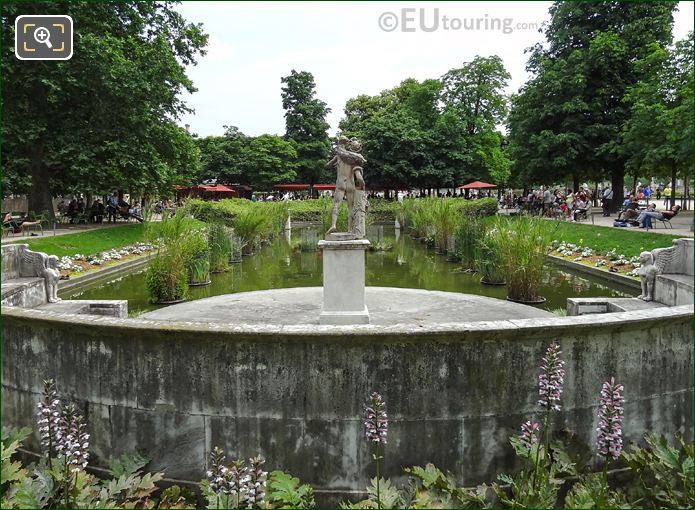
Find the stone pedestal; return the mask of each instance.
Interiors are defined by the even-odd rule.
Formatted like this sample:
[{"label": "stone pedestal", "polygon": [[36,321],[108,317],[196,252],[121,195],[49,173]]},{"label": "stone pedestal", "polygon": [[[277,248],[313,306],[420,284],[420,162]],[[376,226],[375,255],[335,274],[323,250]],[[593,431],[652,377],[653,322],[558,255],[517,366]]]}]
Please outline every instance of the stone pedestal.
[{"label": "stone pedestal", "polygon": [[319,248],[323,250],[323,304],[320,316],[320,324],[346,325],[357,324],[369,324],[369,317],[365,297],[365,252],[370,244],[367,239],[335,240],[341,238],[341,233],[327,235],[328,240],[319,241]]}]

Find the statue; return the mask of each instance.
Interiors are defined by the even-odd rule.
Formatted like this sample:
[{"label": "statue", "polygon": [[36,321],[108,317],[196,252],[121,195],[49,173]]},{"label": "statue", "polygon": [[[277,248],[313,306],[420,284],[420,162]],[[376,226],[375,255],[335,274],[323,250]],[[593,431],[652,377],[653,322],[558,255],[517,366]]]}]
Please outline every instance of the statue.
[{"label": "statue", "polygon": [[49,303],[54,303],[63,300],[57,296],[58,289],[58,283],[61,277],[59,268],[58,267],[59,261],[58,256],[52,255],[48,257],[47,266],[44,271],[44,277],[46,281],[47,297]]},{"label": "statue", "polygon": [[645,251],[640,254],[640,261],[641,265],[638,271],[639,277],[640,275],[642,293],[637,297],[645,301],[652,301],[654,298],[654,291],[656,279],[656,275],[659,273],[659,269],[654,263],[654,257],[652,253]]},{"label": "statue", "polygon": [[363,166],[367,161],[360,153],[362,147],[359,141],[341,136],[336,147],[336,155],[327,163],[326,167],[335,167],[337,171],[337,176],[332,215],[332,222],[326,236],[336,231],[336,225],[338,216],[343,199],[347,198],[348,208],[348,235],[343,238],[356,239],[361,239],[365,237],[365,223],[367,204],[363,174]]},{"label": "statue", "polygon": [[54,255],[50,256],[42,252],[36,252],[26,249],[21,252],[20,267],[20,276],[32,276],[44,278],[48,303],[54,303],[62,300],[57,295],[58,287],[58,283],[60,279],[60,272],[58,268],[58,257]]}]

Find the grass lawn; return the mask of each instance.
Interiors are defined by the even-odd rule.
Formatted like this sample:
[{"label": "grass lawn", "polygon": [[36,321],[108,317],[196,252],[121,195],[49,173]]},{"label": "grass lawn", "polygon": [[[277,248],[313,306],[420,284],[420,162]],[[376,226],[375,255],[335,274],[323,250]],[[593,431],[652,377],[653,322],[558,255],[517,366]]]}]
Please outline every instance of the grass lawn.
[{"label": "grass lawn", "polygon": [[580,223],[558,222],[551,222],[552,239],[571,243],[591,248],[599,253],[604,253],[614,248],[620,253],[628,257],[637,256],[643,251],[650,251],[656,248],[671,247],[673,239],[684,237],[646,232],[640,232],[623,228],[597,226]]},{"label": "grass lawn", "polygon": [[92,230],[73,234],[67,234],[59,236],[43,236],[38,238],[18,241],[29,245],[30,249],[61,257],[67,255],[71,256],[79,253],[85,255],[97,254],[111,249],[118,248],[144,240],[145,229],[143,224],[132,224],[115,227]]}]

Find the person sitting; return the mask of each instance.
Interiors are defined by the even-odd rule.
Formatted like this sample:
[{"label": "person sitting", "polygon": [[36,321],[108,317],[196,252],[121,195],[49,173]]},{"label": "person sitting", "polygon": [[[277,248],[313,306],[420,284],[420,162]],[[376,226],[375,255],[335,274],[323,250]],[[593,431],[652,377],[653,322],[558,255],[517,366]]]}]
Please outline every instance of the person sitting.
[{"label": "person sitting", "polygon": [[69,221],[71,224],[75,222],[75,220],[79,214],[78,205],[78,204],[77,200],[73,198],[68,205],[67,212],[67,216],[69,217]]},{"label": "person sitting", "polygon": [[[22,219],[12,218],[11,214],[12,213],[8,212],[3,215],[3,228],[11,228],[13,233],[21,233],[24,228],[29,226],[40,225],[41,221],[26,221],[26,218]],[[32,236],[37,236],[37,233],[31,233]]]},{"label": "person sitting", "polygon": [[618,215],[618,221],[627,221],[636,219],[639,215],[639,203],[637,199],[631,195],[623,202],[623,207],[621,211]]},{"label": "person sitting", "polygon": [[652,218],[655,218],[659,220],[666,221],[670,220],[676,216],[682,207],[679,205],[674,206],[671,210],[661,212],[656,210],[656,204],[651,204],[650,208],[642,212],[637,218],[640,228],[644,228],[648,229],[653,228],[652,222]]},{"label": "person sitting", "polygon": [[94,223],[100,224],[103,223],[103,217],[105,214],[105,208],[103,204],[100,199],[96,199],[92,204],[90,208],[90,220]]},{"label": "person sitting", "polygon": [[580,194],[575,200],[573,204],[572,217],[572,221],[576,222],[579,216],[582,215],[586,216],[587,210],[588,210],[588,206],[586,201],[584,195]]}]

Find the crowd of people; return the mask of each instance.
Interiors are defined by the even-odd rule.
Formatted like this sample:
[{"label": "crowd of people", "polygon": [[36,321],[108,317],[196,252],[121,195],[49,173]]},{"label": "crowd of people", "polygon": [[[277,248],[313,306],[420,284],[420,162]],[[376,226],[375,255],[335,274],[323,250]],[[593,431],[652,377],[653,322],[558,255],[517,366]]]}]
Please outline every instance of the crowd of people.
[{"label": "crowd of people", "polygon": [[116,191],[106,199],[106,204],[99,198],[94,199],[91,204],[87,207],[85,200],[82,196],[75,197],[68,201],[64,200],[58,203],[57,209],[60,216],[66,218],[68,222],[72,224],[80,222],[102,224],[105,217],[110,224],[118,219],[128,219],[132,218],[140,222],[144,221],[142,214],[142,208],[139,201],[135,201],[132,205],[127,202]]},{"label": "crowd of people", "polygon": [[582,188],[578,191],[556,189],[552,190],[548,187],[542,187],[535,190],[530,190],[526,196],[518,196],[513,193],[505,195],[502,206],[509,208],[514,207],[532,214],[536,214],[551,218],[564,218],[570,221],[577,221],[586,217],[591,204],[592,194],[589,189]]}]

